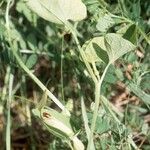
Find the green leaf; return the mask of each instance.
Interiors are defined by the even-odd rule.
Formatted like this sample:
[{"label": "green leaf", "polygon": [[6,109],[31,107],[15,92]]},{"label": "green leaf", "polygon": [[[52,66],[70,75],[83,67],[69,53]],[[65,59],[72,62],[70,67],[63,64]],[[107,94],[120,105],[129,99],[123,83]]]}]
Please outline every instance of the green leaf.
[{"label": "green leaf", "polygon": [[101,48],[98,44],[94,43],[93,42],[93,47],[95,50],[97,55],[101,60],[107,64],[109,61],[109,59],[106,51]]},{"label": "green leaf", "polygon": [[35,35],[31,33],[27,36],[27,42],[30,48],[30,49],[35,50],[37,45],[37,41]]},{"label": "green leaf", "polygon": [[121,35],[125,34],[128,29],[131,25],[132,24],[128,24],[126,25],[122,26],[124,27],[120,26],[120,27],[116,32],[117,34],[121,34]]},{"label": "green leaf", "polygon": [[28,60],[27,58],[26,66],[30,69],[36,64],[38,58],[36,54],[31,54],[33,55],[29,56]]},{"label": "green leaf", "polygon": [[16,10],[19,12],[24,14],[27,19],[31,22],[33,21],[33,13],[32,15],[31,11],[23,1],[18,1],[16,6]]},{"label": "green leaf", "polygon": [[106,132],[111,129],[110,122],[108,118],[106,117],[100,117],[98,116],[96,123],[96,133],[102,134],[102,133]]},{"label": "green leaf", "polygon": [[133,10],[132,16],[134,17],[135,21],[138,21],[139,17],[140,19],[141,9],[141,4],[140,0],[135,1],[132,5],[132,12]]},{"label": "green leaf", "polygon": [[107,51],[107,53],[109,57],[109,63],[112,63],[122,56],[128,52],[130,52],[130,51],[135,49],[135,47],[132,43],[127,40],[126,40],[119,35],[114,33],[108,33],[110,34],[106,34],[105,39],[104,37],[105,44]]},{"label": "green leaf", "polygon": [[104,44],[104,37],[96,37],[86,42],[83,46],[84,47],[82,47],[85,52],[86,58],[87,56],[87,61],[90,63],[100,62],[102,61],[107,62],[107,58],[106,60],[107,57],[105,52],[103,51],[106,51],[106,48]]},{"label": "green leaf", "polygon": [[100,17],[96,26],[97,29],[101,32],[105,32],[111,27],[115,24],[115,22],[111,17],[109,14],[106,14]]},{"label": "green leaf", "polygon": [[134,49],[135,49],[135,47],[132,43],[127,40],[126,40],[119,35],[114,33],[109,33],[108,35],[107,33],[105,37],[96,37],[86,42],[82,47],[85,52],[86,58],[87,56],[87,61],[90,63],[100,62],[102,61],[106,63],[106,64],[109,63],[107,62],[112,63],[125,54],[130,51]]},{"label": "green leaf", "polygon": [[49,132],[50,132],[56,136],[64,140],[71,140],[73,144],[74,150],[79,150],[77,149],[84,150],[84,146],[83,144],[77,137],[73,131],[70,122],[70,117],[58,112],[55,110],[45,106],[43,106],[43,107],[39,109],[37,108],[32,110],[35,116],[39,117],[43,122]]},{"label": "green leaf", "polygon": [[78,21],[79,21],[85,18],[87,14],[86,10],[86,6],[83,4],[81,0],[41,0],[26,0],[27,4],[31,10],[38,14],[38,15],[46,20],[59,24],[64,24],[67,20]]},{"label": "green leaf", "polygon": [[129,27],[123,36],[123,38],[128,40],[134,44],[136,44],[137,39],[136,38],[137,29],[135,24],[130,25]]},{"label": "green leaf", "polygon": [[117,82],[117,80],[118,80],[116,75],[115,74],[115,67],[112,65],[110,65],[104,78],[104,81],[107,83],[112,83],[113,84]]},{"label": "green leaf", "polygon": [[116,73],[117,79],[118,77],[120,81],[123,81],[124,80],[124,76],[122,70],[120,68],[116,68],[115,71],[115,75]]},{"label": "green leaf", "polygon": [[112,83],[113,84],[117,82],[117,77],[111,73],[107,73],[104,79],[105,82]]},{"label": "green leaf", "polygon": [[47,129],[56,136],[60,138],[63,138],[68,139],[74,135],[74,133],[72,129],[69,120],[70,122],[70,118],[69,117],[62,114],[58,112],[53,109],[47,107],[43,107],[40,111],[38,108],[32,110],[33,114],[41,119],[42,119],[43,122]]}]

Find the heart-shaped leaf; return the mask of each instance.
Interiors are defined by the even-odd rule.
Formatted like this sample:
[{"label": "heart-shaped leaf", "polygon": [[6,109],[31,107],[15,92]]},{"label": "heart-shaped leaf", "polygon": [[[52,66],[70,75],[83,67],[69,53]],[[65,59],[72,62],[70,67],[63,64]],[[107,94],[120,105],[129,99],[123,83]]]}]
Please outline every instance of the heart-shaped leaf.
[{"label": "heart-shaped leaf", "polygon": [[86,6],[83,4],[81,0],[26,0],[27,4],[31,10],[38,14],[41,17],[51,22],[57,23],[58,24],[62,24],[66,22],[67,20],[78,21],[79,21],[85,18],[87,14]]},{"label": "heart-shaped leaf", "polygon": [[129,41],[123,38],[119,35],[114,33],[108,33],[110,34],[106,34],[104,38],[104,36],[98,37],[96,37],[86,42],[82,47],[85,52],[86,57],[88,62],[91,63],[100,62],[102,61],[106,63],[106,65],[109,61],[109,63],[113,63],[115,61],[120,57],[124,55],[126,53],[134,49],[135,49],[135,45],[134,45]]},{"label": "heart-shaped leaf", "polygon": [[129,41],[123,38],[119,35],[114,33],[109,33],[108,35],[107,33],[104,39],[105,44],[107,51],[107,53],[109,57],[109,62],[112,63],[122,56],[126,53],[130,51],[135,49],[135,45],[134,45]]}]

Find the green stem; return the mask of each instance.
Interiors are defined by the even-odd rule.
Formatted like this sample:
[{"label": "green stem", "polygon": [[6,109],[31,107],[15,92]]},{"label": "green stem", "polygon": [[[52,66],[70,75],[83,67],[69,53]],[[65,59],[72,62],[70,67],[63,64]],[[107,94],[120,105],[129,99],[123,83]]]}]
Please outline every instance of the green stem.
[{"label": "green stem", "polygon": [[109,67],[110,65],[110,63],[108,64],[107,65],[99,81],[99,83],[98,81],[95,85],[95,106],[94,104],[95,108],[94,106],[94,111],[92,120],[91,129],[90,139],[88,144],[88,148],[86,149],[90,150],[91,145],[93,138],[93,134],[95,129],[97,117],[98,116],[98,112],[100,101],[101,89],[102,83]]},{"label": "green stem", "polygon": [[[80,54],[82,58],[89,73],[94,83],[97,84],[98,82],[99,77],[97,78],[95,74],[94,73],[94,72],[91,67],[87,60],[86,56],[82,48],[81,47],[76,34],[72,26],[68,23],[66,25],[70,30],[73,36],[77,46]],[[90,146],[93,150],[94,143],[93,145],[93,138],[88,137],[90,138],[87,139],[90,140],[90,144],[91,142]],[[97,93],[97,92],[98,91],[94,92]]]},{"label": "green stem", "polygon": [[8,30],[10,29],[9,20],[9,9],[11,2],[11,0],[8,0],[7,3],[5,16],[6,24],[7,31]]},{"label": "green stem", "polygon": [[77,46],[79,50],[79,52],[82,58],[89,73],[91,77],[95,84],[96,83],[97,83],[98,80],[97,79],[90,65],[87,60],[86,56],[83,50],[80,45],[79,41],[75,32],[72,26],[68,23],[66,23],[66,25],[70,30],[73,36]]},{"label": "green stem", "polygon": [[8,108],[7,113],[7,118],[6,133],[6,150],[11,150],[11,113],[10,115],[11,111],[10,113],[11,106],[12,94],[13,83],[14,79],[14,75],[10,73],[9,76],[9,89],[8,93],[9,93],[7,101],[7,110]]},{"label": "green stem", "polygon": [[97,70],[95,62],[93,62],[92,65],[94,73],[98,80],[100,80],[99,71]]},{"label": "green stem", "polygon": [[89,63],[88,62],[85,54],[79,43],[78,39],[75,32],[71,26],[69,25],[71,24],[67,24],[67,26],[71,31],[73,35],[78,48],[81,56],[91,76],[95,84],[95,107],[93,116],[91,128],[91,132],[89,140],[88,147],[87,149],[91,150],[91,146],[93,139],[93,133],[95,129],[96,121],[98,113],[98,110],[100,102],[100,96],[101,86],[104,79],[106,73],[110,64],[107,65],[102,76],[101,75],[101,79],[96,78],[96,77]]},{"label": "green stem", "polygon": [[131,20],[122,16],[118,16],[113,14],[109,12],[109,13],[111,17],[119,19],[124,20],[124,22],[131,23],[131,24],[135,23]]},{"label": "green stem", "polygon": [[[7,110],[8,108],[7,113],[7,118],[6,133],[6,150],[11,150],[11,129],[10,131],[11,125],[11,119],[10,115],[11,117],[10,111],[11,107],[10,104],[11,106],[12,93],[13,79],[13,75],[11,73],[11,68],[9,65],[7,68],[7,74],[5,75],[9,75],[5,77],[6,80],[4,81],[7,81],[7,77],[9,78],[9,92],[8,90],[9,95],[7,101]],[[6,27],[9,32],[9,9],[11,2],[11,0],[8,0],[7,3],[5,17],[6,23]],[[7,93],[4,93],[4,97],[5,95]],[[5,88],[4,91],[6,90]]]},{"label": "green stem", "polygon": [[30,71],[22,61],[15,50],[12,50],[13,54],[15,57],[18,63],[21,67],[28,75],[28,76],[32,78],[32,80],[44,91],[42,92],[46,92],[46,93],[49,97],[58,107],[64,111],[65,110],[67,114],[71,114],[69,112],[61,102],[51,93],[39,79]]}]

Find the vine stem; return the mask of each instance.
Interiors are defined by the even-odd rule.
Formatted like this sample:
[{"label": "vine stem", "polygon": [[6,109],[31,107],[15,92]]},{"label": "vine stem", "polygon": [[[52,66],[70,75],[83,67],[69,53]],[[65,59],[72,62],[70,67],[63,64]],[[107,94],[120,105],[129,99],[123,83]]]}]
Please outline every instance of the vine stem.
[{"label": "vine stem", "polygon": [[51,93],[39,79],[30,71],[22,61],[18,55],[16,51],[12,50],[13,54],[15,57],[18,63],[22,68],[28,75],[29,76],[30,76],[35,83],[44,91],[42,92],[46,92],[46,93],[49,97],[58,107],[64,111],[69,115],[70,115],[70,113],[60,101]]},{"label": "vine stem", "polygon": [[95,100],[94,111],[92,120],[91,129],[90,137],[88,145],[87,150],[91,150],[91,144],[93,140],[93,134],[95,129],[97,117],[98,115],[98,111],[100,103],[100,99],[101,91],[102,83],[109,67],[110,65],[110,63],[108,63],[100,79],[95,85]]},{"label": "vine stem", "polygon": [[102,83],[109,67],[110,65],[110,63],[108,63],[100,79],[96,77],[96,76],[93,71],[89,63],[88,62],[84,52],[82,48],[81,47],[75,32],[71,25],[67,23],[67,27],[71,30],[71,32],[73,35],[76,43],[79,50],[79,52],[87,68],[87,69],[91,76],[95,84],[95,107],[92,120],[90,135],[89,141],[87,149],[90,150],[91,150],[91,148],[93,140],[93,134],[95,129],[97,117],[98,115],[98,110],[100,102],[100,96]]}]

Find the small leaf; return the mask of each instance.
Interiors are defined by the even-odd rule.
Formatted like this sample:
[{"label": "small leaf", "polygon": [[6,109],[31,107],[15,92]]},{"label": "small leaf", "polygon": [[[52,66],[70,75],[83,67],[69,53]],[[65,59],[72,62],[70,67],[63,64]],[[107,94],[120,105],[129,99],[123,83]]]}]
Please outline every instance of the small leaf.
[{"label": "small leaf", "polygon": [[138,21],[140,17],[141,11],[141,6],[140,2],[141,4],[140,0],[137,0],[137,2],[135,1],[132,5],[132,11],[133,11],[132,15],[136,22],[137,21]]},{"label": "small leaf", "polygon": [[59,24],[64,24],[67,20],[78,21],[79,21],[85,18],[87,14],[86,10],[86,6],[83,4],[81,0],[41,0],[26,0],[27,4],[31,10],[38,14],[38,15],[46,20]]},{"label": "small leaf", "polygon": [[37,42],[36,38],[34,34],[30,33],[27,37],[27,42],[29,46],[30,49],[35,50],[36,46],[37,46]]},{"label": "small leaf", "polygon": [[19,12],[24,14],[27,19],[31,22],[33,21],[33,14],[32,14],[30,9],[26,6],[28,5],[24,5],[26,4],[22,1],[18,1],[16,6],[16,10]]},{"label": "small leaf", "polygon": [[105,15],[100,17],[96,26],[97,29],[101,32],[105,32],[111,27],[115,24],[114,20],[112,19],[110,15],[106,14]]},{"label": "small leaf", "polygon": [[118,69],[115,69],[115,73],[117,77],[117,79],[118,77],[120,81],[123,81],[124,79],[123,73],[120,68],[116,68]]},{"label": "small leaf", "polygon": [[112,65],[110,65],[107,71],[107,73],[104,78],[104,81],[107,83],[112,83],[112,84],[116,83],[118,79],[117,80],[117,76],[115,74],[115,67]]},{"label": "small leaf", "polygon": [[110,120],[109,122],[108,118],[104,117],[100,117],[98,116],[96,123],[96,133],[102,134],[103,133],[109,130],[110,130],[111,126],[110,125]]},{"label": "small leaf", "polygon": [[29,56],[28,60],[27,58],[26,66],[30,69],[36,64],[38,58],[36,54],[31,54],[33,55]]},{"label": "small leaf", "polygon": [[123,36],[123,38],[128,40],[134,44],[136,43],[137,39],[136,40],[136,35],[137,31],[136,33],[137,29],[135,24],[133,24],[130,26],[129,27]]},{"label": "small leaf", "polygon": [[105,45],[107,50],[107,53],[109,57],[109,62],[112,63],[125,54],[130,51],[135,49],[135,47],[132,43],[127,40],[126,40],[119,35],[114,33],[108,33],[110,34],[106,34],[104,41],[105,41]]},{"label": "small leaf", "polygon": [[116,84],[117,80],[116,76],[110,73],[107,73],[104,79],[105,82],[114,84],[115,82]]}]

